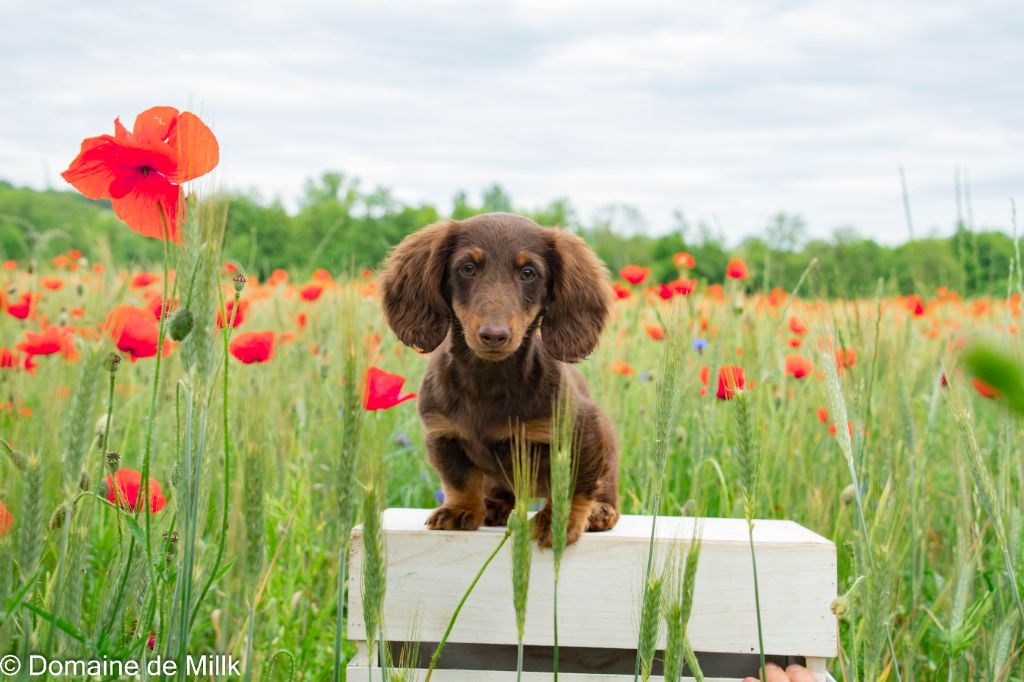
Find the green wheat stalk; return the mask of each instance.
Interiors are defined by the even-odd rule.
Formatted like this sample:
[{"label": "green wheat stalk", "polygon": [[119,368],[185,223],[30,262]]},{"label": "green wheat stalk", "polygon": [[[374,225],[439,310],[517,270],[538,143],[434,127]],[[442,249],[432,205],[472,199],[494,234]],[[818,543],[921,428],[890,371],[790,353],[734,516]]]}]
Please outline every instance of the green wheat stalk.
[{"label": "green wheat stalk", "polygon": [[515,506],[509,518],[508,527],[512,534],[511,560],[513,591],[513,603],[515,612],[517,636],[517,680],[521,679],[522,673],[527,600],[532,556],[532,536],[528,514],[538,472],[537,458],[533,456],[525,434],[520,428],[513,432],[512,447],[513,488],[515,499]]},{"label": "green wheat stalk", "polygon": [[1005,527],[1000,503],[992,477],[986,465],[966,409],[959,395],[952,387],[946,393],[947,404],[960,433],[966,462],[980,502],[993,527],[999,547],[1004,557],[1008,579],[1019,614],[1024,618],[1024,606]]},{"label": "green wheat stalk", "polygon": [[[362,457],[362,499],[363,531],[362,600],[367,649],[372,660],[374,648],[383,636],[383,613],[386,588],[386,570],[385,541],[382,519],[386,498],[387,479],[385,462],[379,457],[368,453]],[[378,657],[379,663],[383,666],[383,659]]]},{"label": "green wheat stalk", "polygon": [[733,411],[735,444],[734,451],[737,461],[741,487],[744,499],[744,516],[747,522],[748,536],[754,584],[755,609],[757,621],[761,679],[766,679],[766,668],[760,600],[755,547],[753,535],[761,457],[759,448],[753,433],[754,425],[749,403],[750,399],[746,391],[737,390],[734,399],[735,406]]},{"label": "green wheat stalk", "polygon": [[640,676],[643,681],[647,682],[651,675],[660,632],[662,604],[662,593],[665,583],[663,576],[655,575],[648,579],[643,590],[641,615],[637,647],[637,656],[640,663]]},{"label": "green wheat stalk", "polygon": [[[643,585],[642,608],[648,607],[650,589],[653,582],[654,550],[657,520],[661,503],[669,445],[673,436],[672,432],[678,405],[679,379],[685,341],[685,323],[681,305],[674,304],[664,343],[656,392],[656,397],[653,472],[650,476],[648,494],[653,497],[651,528]],[[641,650],[638,643],[634,672],[634,682],[638,679],[641,671]]]},{"label": "green wheat stalk", "polygon": [[664,612],[664,617],[666,628],[666,642],[664,666],[664,682],[678,682],[682,675],[684,658],[689,667],[692,675],[697,682],[703,682],[704,677],[688,639],[687,630],[692,610],[695,592],[696,576],[702,543],[702,525],[699,520],[695,522],[693,534],[683,561],[677,556],[669,563]]},{"label": "green wheat stalk", "polygon": [[338,553],[339,569],[336,591],[336,612],[334,654],[334,682],[340,682],[344,674],[343,663],[343,644],[345,601],[345,588],[347,575],[349,542],[354,520],[357,492],[355,472],[359,461],[362,429],[366,414],[362,407],[362,398],[359,388],[359,378],[364,375],[369,362],[360,335],[366,327],[362,314],[362,301],[355,287],[348,286],[341,294],[338,310],[338,326],[340,330],[340,346],[342,382],[340,412],[342,416],[341,440],[336,463],[337,505],[340,545]]},{"label": "green wheat stalk", "polygon": [[550,493],[552,508],[551,524],[553,561],[553,675],[557,682],[559,657],[558,646],[558,591],[561,562],[566,547],[571,506],[578,465],[572,454],[574,445],[575,415],[570,388],[566,385],[559,393],[552,415],[550,454]]}]

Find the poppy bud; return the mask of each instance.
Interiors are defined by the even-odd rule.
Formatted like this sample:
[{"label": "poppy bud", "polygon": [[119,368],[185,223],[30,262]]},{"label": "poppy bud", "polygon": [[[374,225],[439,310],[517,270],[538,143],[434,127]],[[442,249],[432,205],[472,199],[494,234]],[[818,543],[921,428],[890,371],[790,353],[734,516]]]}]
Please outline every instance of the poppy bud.
[{"label": "poppy bud", "polygon": [[121,356],[118,353],[110,352],[104,362],[104,369],[112,374],[117,372],[118,369],[122,360]]},{"label": "poppy bud", "polygon": [[856,489],[852,484],[848,484],[842,491],[840,495],[840,501],[844,506],[850,504],[855,498]]},{"label": "poppy bud", "polygon": [[70,507],[67,502],[62,502],[54,511],[51,516],[48,525],[51,530],[57,530],[62,528],[66,519],[66,515],[70,516],[73,511],[73,507]]},{"label": "poppy bud", "polygon": [[233,281],[234,287],[236,294],[240,294],[244,288],[246,284],[246,279],[244,275],[239,272],[233,277]]},{"label": "poppy bud", "polygon": [[179,342],[186,338],[193,328],[194,322],[194,317],[190,310],[183,308],[177,311],[171,318],[169,326],[169,333],[172,340]]},{"label": "poppy bud", "polygon": [[87,491],[90,485],[91,479],[87,471],[83,470],[81,473],[79,486],[81,491]]},{"label": "poppy bud", "polygon": [[84,294],[84,288],[83,286],[80,282],[76,287],[76,292],[79,297],[83,296]]}]

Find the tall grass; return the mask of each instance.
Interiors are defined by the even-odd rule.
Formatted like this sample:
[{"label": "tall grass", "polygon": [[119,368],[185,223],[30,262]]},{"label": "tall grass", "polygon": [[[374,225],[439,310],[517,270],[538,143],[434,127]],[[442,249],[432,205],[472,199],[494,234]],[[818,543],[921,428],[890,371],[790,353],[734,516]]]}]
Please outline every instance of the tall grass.
[{"label": "tall grass", "polygon": [[[248,312],[238,331],[276,329],[276,356],[264,365],[242,365],[227,356],[215,319],[221,296],[233,299],[231,280],[218,254],[223,235],[209,225],[212,210],[185,227],[185,243],[172,259],[179,307],[191,310],[195,326],[161,361],[160,382],[154,382],[155,358],[121,362],[115,375],[89,364],[115,350],[105,334],[75,335],[79,360],[40,356],[35,373],[0,368],[0,436],[11,447],[0,450],[0,497],[15,518],[15,528],[0,541],[0,641],[20,653],[49,648],[56,653],[138,657],[219,651],[248,656],[252,678],[285,675],[293,656],[296,671],[320,670],[341,679],[354,646],[344,640],[347,537],[366,513],[359,503],[359,453],[380,457],[389,475],[378,506],[434,507],[438,481],[425,457],[414,401],[392,408],[374,429],[363,429],[360,380],[368,364],[407,376],[411,391],[420,385],[426,361],[384,331],[368,279],[336,273],[319,300],[307,301],[297,291],[312,275],[293,271],[291,283],[260,284],[258,263],[246,263]],[[917,318],[886,281],[871,300],[829,301],[812,297],[828,284],[816,271],[807,277],[808,296],[772,302],[764,295],[699,293],[679,304],[683,322],[674,326],[672,306],[641,294],[616,303],[609,329],[594,356],[580,365],[594,396],[615,423],[621,449],[622,512],[740,516],[748,487],[734,457],[738,402],[714,400],[714,385],[702,396],[701,366],[742,365],[753,385],[746,390],[757,439],[756,516],[793,519],[837,543],[840,592],[855,588],[839,610],[842,655],[829,668],[837,679],[964,679],[1008,680],[1020,675],[1022,625],[1018,599],[1024,567],[1020,491],[1024,489],[1023,422],[973,389],[956,356],[962,336],[987,333],[1017,345],[1020,319],[1015,296],[964,300],[924,291],[928,310]],[[1,272],[6,296],[43,291],[38,313],[56,322],[64,310],[84,310],[79,329],[97,330],[116,301],[144,306],[147,292],[163,294],[164,282],[140,291],[125,283],[144,266],[134,263],[122,280],[117,265],[58,272],[46,262]],[[119,467],[142,470],[150,426],[149,475],[163,486],[168,506],[159,514],[121,510],[101,498],[109,451]],[[12,348],[40,322],[3,316],[0,347]],[[794,352],[814,361],[815,371],[800,381],[784,373],[784,358]],[[840,347],[856,350],[856,363],[838,372],[834,352]],[[40,289],[39,275],[60,275],[66,284],[59,292]],[[646,337],[642,327],[661,322],[667,331],[664,342]],[[794,314],[808,324],[809,334],[790,333],[787,319]],[[662,618],[675,593],[670,580],[662,585]],[[614,361],[627,362],[634,374],[613,374]],[[1008,286],[1016,291],[1021,274],[1015,266]],[[86,368],[98,378],[83,388]],[[938,383],[941,366],[952,390]],[[65,467],[65,452],[80,463]]]}]

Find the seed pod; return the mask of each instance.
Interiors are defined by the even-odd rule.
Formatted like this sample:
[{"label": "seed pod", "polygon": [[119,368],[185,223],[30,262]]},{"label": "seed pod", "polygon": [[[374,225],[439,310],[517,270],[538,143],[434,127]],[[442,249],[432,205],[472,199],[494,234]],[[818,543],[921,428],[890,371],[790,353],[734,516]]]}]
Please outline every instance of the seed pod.
[{"label": "seed pod", "polygon": [[240,294],[244,288],[246,284],[246,280],[245,276],[241,273],[237,273],[233,278],[233,283],[235,292]]},{"label": "seed pod", "polygon": [[177,311],[171,318],[169,326],[169,333],[171,338],[175,341],[179,342],[186,338],[191,331],[194,325],[194,317],[190,310],[183,308]]},{"label": "seed pod", "polygon": [[105,460],[109,470],[112,472],[116,472],[119,468],[119,464],[121,456],[119,452],[115,451],[107,451],[105,454]]},{"label": "seed pod", "polygon": [[111,352],[104,361],[104,369],[111,374],[116,373],[122,361],[121,356],[117,353]]},{"label": "seed pod", "polygon": [[833,614],[840,618],[847,616],[850,612],[851,608],[851,604],[849,596],[845,595],[841,595],[833,600],[831,604],[831,610]]}]

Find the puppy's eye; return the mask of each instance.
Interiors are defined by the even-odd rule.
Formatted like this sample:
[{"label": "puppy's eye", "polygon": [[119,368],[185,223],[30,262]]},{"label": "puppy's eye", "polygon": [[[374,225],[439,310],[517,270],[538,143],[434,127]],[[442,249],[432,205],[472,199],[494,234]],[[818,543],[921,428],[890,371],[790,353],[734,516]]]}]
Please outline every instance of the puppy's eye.
[{"label": "puppy's eye", "polygon": [[522,280],[528,282],[534,280],[537,276],[537,272],[534,268],[530,266],[526,266],[521,269],[520,274]]},{"label": "puppy's eye", "polygon": [[475,274],[477,270],[477,266],[472,262],[468,262],[461,266],[459,270],[461,274],[467,277],[471,277]]}]

